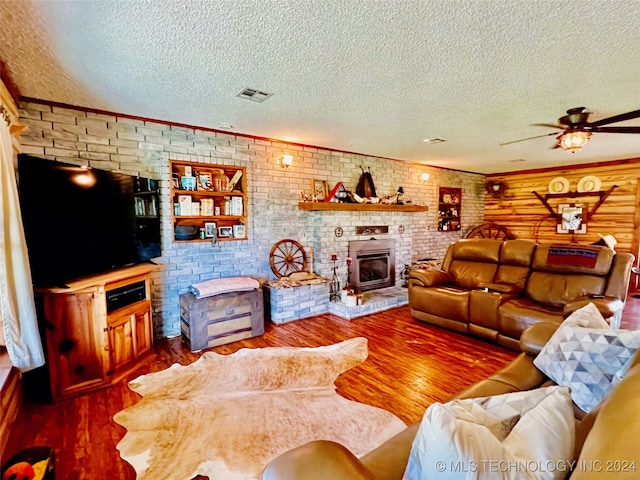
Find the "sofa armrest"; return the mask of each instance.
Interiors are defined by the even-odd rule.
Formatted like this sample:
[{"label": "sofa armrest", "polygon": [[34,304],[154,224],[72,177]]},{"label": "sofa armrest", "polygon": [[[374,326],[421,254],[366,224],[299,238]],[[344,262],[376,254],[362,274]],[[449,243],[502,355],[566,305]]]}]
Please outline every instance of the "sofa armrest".
[{"label": "sofa armrest", "polygon": [[361,457],[362,462],[375,476],[375,480],[402,480],[408,461],[412,445],[420,424],[420,422],[416,422],[411,425],[372,451]]},{"label": "sofa armrest", "polygon": [[619,312],[624,308],[624,304],[620,299],[613,297],[594,298],[593,296],[584,296],[575,299],[565,305],[563,311],[565,318],[572,313],[592,302],[598,309],[605,319],[615,316]]},{"label": "sofa armrest", "polygon": [[524,330],[522,333],[519,344],[522,351],[530,355],[535,356],[540,352],[558,328],[557,324],[545,322],[541,322],[533,325]]},{"label": "sofa armrest", "polygon": [[430,287],[434,286],[452,284],[454,283],[454,277],[449,273],[442,270],[419,270],[411,270],[409,274],[409,280],[415,285],[426,287]]},{"label": "sofa armrest", "polygon": [[468,387],[448,399],[450,400],[491,396],[528,390],[540,387],[548,379],[533,363],[534,356],[526,353],[521,353],[509,364],[491,376]]},{"label": "sofa armrest", "polygon": [[313,441],[285,452],[274,459],[266,466],[260,480],[402,480],[405,471],[412,445],[420,423],[416,422],[405,429],[359,459],[344,446],[336,442],[324,440]]},{"label": "sofa armrest", "polygon": [[324,440],[316,440],[287,451],[272,460],[263,471],[261,476],[261,480],[325,480],[329,479],[360,480],[374,480],[375,478],[362,462],[345,447],[336,442]]}]

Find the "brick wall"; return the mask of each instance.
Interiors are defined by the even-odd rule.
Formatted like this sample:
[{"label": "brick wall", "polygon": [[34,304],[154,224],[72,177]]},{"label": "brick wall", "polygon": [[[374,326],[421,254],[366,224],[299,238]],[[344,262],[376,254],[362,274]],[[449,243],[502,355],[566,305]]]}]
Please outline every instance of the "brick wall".
[{"label": "brick wall", "polygon": [[[423,165],[214,131],[130,118],[116,114],[95,113],[37,102],[23,102],[20,109],[21,121],[29,128],[21,137],[22,153],[77,164],[91,163],[91,167],[158,179],[160,184],[162,255],[158,260],[163,266],[152,278],[152,298],[156,336],[174,336],[180,333],[178,296],[192,283],[210,278],[247,275],[275,278],[269,267],[269,252],[274,243],[285,238],[295,239],[307,248],[314,247],[314,272],[330,277],[330,254],[335,251],[345,259],[348,240],[369,238],[355,235],[355,227],[365,225],[389,225],[389,237],[396,238],[396,272],[399,277],[403,265],[424,257],[441,258],[448,244],[482,222],[484,211],[484,176],[430,167]],[[169,159],[246,166],[249,207],[248,241],[224,242],[220,247],[202,243],[172,243]],[[330,189],[338,180],[354,190],[361,173],[360,166],[371,171],[378,196],[392,195],[400,185],[404,187],[404,199],[430,207],[428,212],[308,212],[297,209],[301,190],[310,193],[312,179],[327,180]],[[461,214],[463,230],[459,232],[437,232],[437,186],[459,187],[463,189]],[[284,153],[294,155],[293,165],[286,172],[278,165],[278,156]],[[419,175],[427,171],[431,177],[426,184],[419,183]],[[337,238],[333,232],[338,225],[344,229],[344,237]],[[406,228],[403,234],[398,231],[400,224]]]}]

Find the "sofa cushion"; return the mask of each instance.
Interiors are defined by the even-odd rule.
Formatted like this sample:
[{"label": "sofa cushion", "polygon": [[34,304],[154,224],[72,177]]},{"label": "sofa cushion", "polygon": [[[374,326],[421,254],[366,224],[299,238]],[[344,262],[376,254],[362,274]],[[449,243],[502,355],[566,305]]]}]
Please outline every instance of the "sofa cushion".
[{"label": "sofa cushion", "polygon": [[[546,375],[559,385],[571,387],[571,396],[576,405],[585,412],[591,411],[611,390],[614,384],[618,383],[629,367],[632,356],[640,346],[640,331],[620,330],[613,330],[609,328],[602,328],[606,323],[597,309],[592,303],[570,315],[561,325],[534,360],[534,364]],[[600,325],[594,329],[588,325]],[[581,321],[577,321],[579,316]]]},{"label": "sofa cushion", "polygon": [[499,331],[505,336],[519,340],[522,332],[531,326],[538,323],[551,323],[557,326],[561,324],[564,318],[563,311],[561,308],[551,307],[544,306],[527,298],[517,298],[508,301],[500,305],[498,312],[499,324]]},{"label": "sofa cushion", "polygon": [[[500,255],[500,264],[494,278],[494,283],[500,285],[507,285],[511,288],[507,291],[515,291],[519,292],[524,290],[526,282],[530,273],[530,267],[537,244],[533,241],[529,240],[506,240],[503,245]],[[506,292],[505,287],[493,286],[496,291]]]},{"label": "sofa cushion", "polygon": [[517,266],[530,268],[533,256],[536,249],[537,244],[534,240],[515,239],[513,240],[505,240],[500,253],[500,263],[503,265]]},{"label": "sofa cushion", "polygon": [[450,245],[451,251],[452,259],[472,261],[492,263],[497,264],[500,260],[500,254],[503,242],[495,239],[461,239]]},{"label": "sofa cushion", "polygon": [[526,296],[539,304],[561,308],[569,302],[577,298],[592,295],[599,295],[603,293],[607,283],[607,277],[603,276],[569,273],[555,273],[543,271],[532,271],[525,289]]},{"label": "sofa cushion", "polygon": [[[560,245],[554,244],[540,244],[536,249],[533,258],[532,268],[537,271],[568,273],[580,273],[601,276],[606,276],[610,271],[615,252],[606,247],[590,245],[574,245],[568,244],[564,246],[566,254],[565,256],[553,254]],[[593,256],[593,266],[589,263],[582,262],[581,259],[586,258],[587,252],[592,252]],[[560,260],[564,258],[567,260]]]},{"label": "sofa cushion", "polygon": [[427,312],[431,315],[461,322],[467,323],[469,319],[469,315],[470,291],[451,287],[432,287],[428,289],[410,292],[411,300],[410,300],[412,308],[420,311]]},{"label": "sofa cushion", "polygon": [[[575,425],[568,388],[554,386],[545,388],[473,399],[454,400],[445,404],[435,403],[427,409],[419,428],[411,450],[405,476],[407,480],[429,480],[435,478],[460,479],[523,479],[560,479],[566,476],[573,453],[574,445]],[[500,468],[499,465],[532,465],[531,469]],[[554,465],[553,469],[534,468],[541,465]],[[472,477],[466,476],[472,471]],[[567,468],[557,468],[561,465]]]},{"label": "sofa cushion", "polygon": [[479,283],[483,283],[492,282],[495,276],[497,270],[500,257],[500,253],[503,242],[492,239],[461,239],[450,245],[445,264],[446,271],[453,275],[456,286],[466,289],[473,289],[478,288]]}]

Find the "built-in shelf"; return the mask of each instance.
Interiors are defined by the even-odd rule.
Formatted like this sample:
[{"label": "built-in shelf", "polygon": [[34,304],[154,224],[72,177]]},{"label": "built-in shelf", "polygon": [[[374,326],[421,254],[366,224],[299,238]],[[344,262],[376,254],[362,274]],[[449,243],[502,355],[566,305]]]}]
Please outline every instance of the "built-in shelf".
[{"label": "built-in shelf", "polygon": [[414,205],[401,205],[375,204],[365,203],[367,204],[351,203],[323,202],[299,202],[298,205],[300,210],[315,211],[384,211],[407,212],[419,212],[428,211],[428,206]]}]

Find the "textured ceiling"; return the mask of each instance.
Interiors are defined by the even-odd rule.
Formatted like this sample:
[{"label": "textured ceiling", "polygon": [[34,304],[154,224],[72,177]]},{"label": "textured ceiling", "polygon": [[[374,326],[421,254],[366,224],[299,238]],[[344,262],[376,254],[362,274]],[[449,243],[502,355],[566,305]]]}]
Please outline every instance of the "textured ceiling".
[{"label": "textured ceiling", "polygon": [[[555,149],[553,136],[503,146],[499,143],[555,131],[532,123],[553,123],[571,107],[587,106],[593,112],[590,121],[640,108],[640,0],[553,0],[365,0],[51,1],[41,2],[4,0],[0,2],[0,56],[23,96],[212,128],[231,123],[234,132],[481,173],[492,173],[627,158],[640,157],[640,135],[596,133],[583,150],[575,155]],[[245,86],[274,94],[265,103],[257,103],[236,97]],[[445,143],[427,145],[423,138],[444,137]],[[623,124],[640,125],[640,118]]]}]

